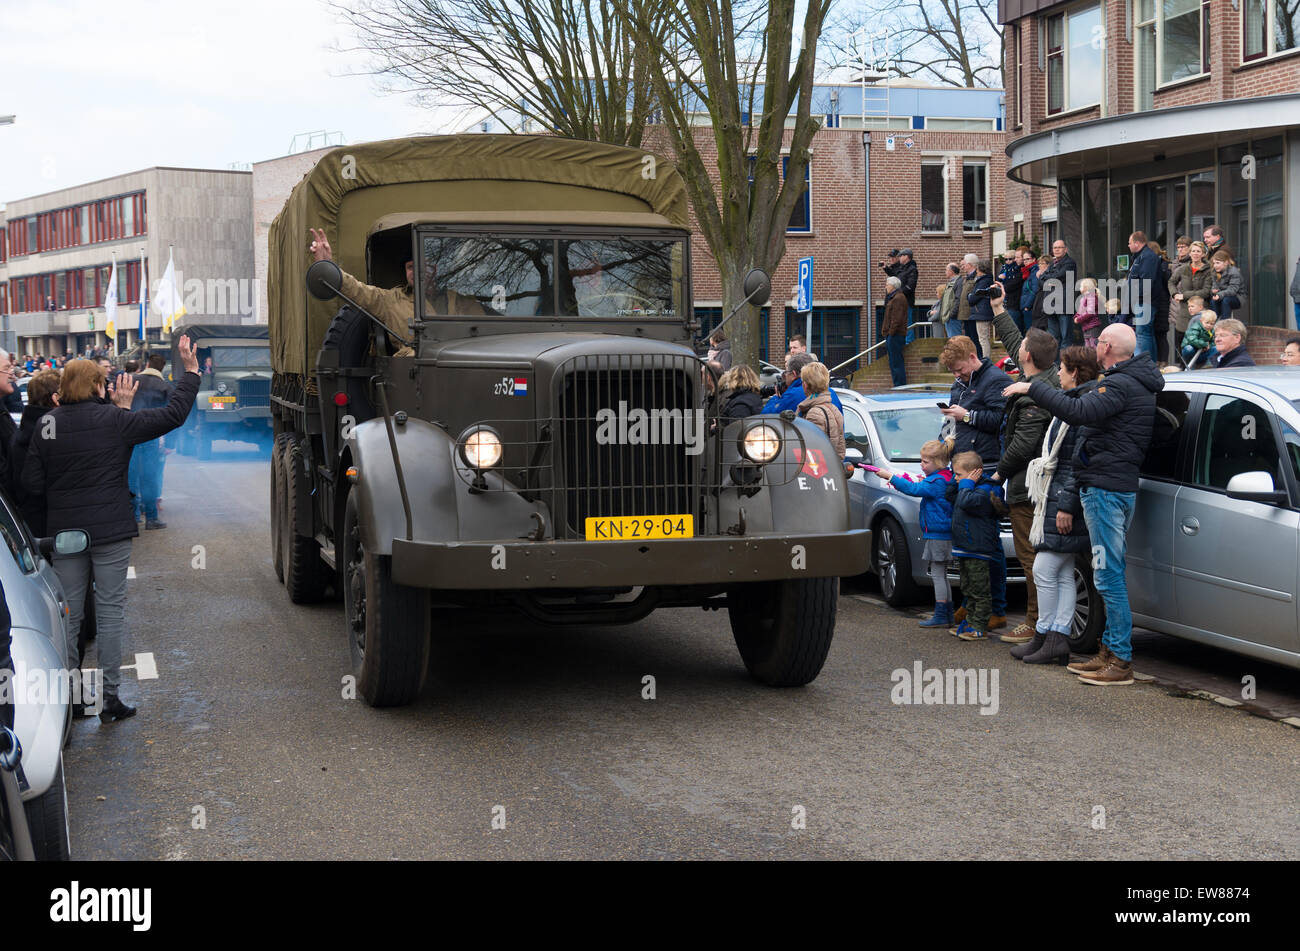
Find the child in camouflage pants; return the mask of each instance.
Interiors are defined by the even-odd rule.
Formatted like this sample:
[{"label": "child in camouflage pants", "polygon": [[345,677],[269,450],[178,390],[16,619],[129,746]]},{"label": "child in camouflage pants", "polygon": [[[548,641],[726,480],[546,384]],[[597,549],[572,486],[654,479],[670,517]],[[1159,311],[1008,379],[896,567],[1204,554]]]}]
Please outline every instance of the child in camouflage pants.
[{"label": "child in camouflage pants", "polygon": [[954,556],[958,559],[961,587],[967,610],[966,619],[953,632],[961,639],[971,641],[986,640],[991,609],[990,562],[994,557],[1003,557],[998,517],[1005,508],[1002,498],[1002,488],[985,476],[981,458],[975,452],[962,452],[952,458],[952,467],[956,482],[948,488],[953,504],[952,528]]}]

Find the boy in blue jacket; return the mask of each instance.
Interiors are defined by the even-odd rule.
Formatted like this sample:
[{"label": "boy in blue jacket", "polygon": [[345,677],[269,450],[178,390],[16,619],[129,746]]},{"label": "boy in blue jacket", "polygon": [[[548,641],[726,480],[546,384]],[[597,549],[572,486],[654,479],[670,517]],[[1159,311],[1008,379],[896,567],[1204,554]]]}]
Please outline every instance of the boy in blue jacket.
[{"label": "boy in blue jacket", "polygon": [[966,618],[959,627],[949,631],[963,640],[980,641],[988,639],[988,622],[992,607],[989,568],[993,558],[1002,557],[999,517],[1006,509],[1001,488],[984,474],[981,457],[973,452],[962,452],[952,458],[952,467],[957,483],[948,487],[948,496],[953,502],[952,527],[953,554],[958,558],[961,587],[967,612]]},{"label": "boy in blue jacket", "polygon": [[921,468],[926,477],[920,481],[913,481],[908,477],[883,468],[875,470],[875,474],[903,493],[920,499],[920,515],[922,531],[925,542],[922,557],[934,586],[936,603],[933,616],[921,622],[920,627],[945,627],[953,623],[953,610],[950,587],[947,578],[947,565],[952,555],[952,504],[947,495],[949,486],[953,481],[952,471],[948,468],[949,446],[938,440],[930,440],[921,447]]}]

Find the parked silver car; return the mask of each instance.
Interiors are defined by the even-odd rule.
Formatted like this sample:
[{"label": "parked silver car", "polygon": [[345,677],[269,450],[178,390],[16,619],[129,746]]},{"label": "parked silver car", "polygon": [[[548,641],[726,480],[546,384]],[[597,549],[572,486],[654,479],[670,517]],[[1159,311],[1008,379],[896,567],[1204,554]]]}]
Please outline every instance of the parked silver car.
[{"label": "parked silver car", "polygon": [[[921,556],[924,545],[920,523],[920,499],[899,492],[875,476],[859,469],[849,482],[852,524],[856,528],[872,528],[872,571],[878,576],[885,601],[894,606],[906,606],[917,600],[922,589],[931,587]],[[936,403],[947,395],[928,391],[900,390],[869,394],[837,389],[843,406],[846,448],[860,451],[863,462],[922,478],[920,448],[925,442],[939,437],[944,420]],[[1008,583],[1024,584],[1024,573],[1015,557],[1009,521],[1002,520],[1002,541],[1008,569]]]},{"label": "parked silver car", "polygon": [[1228,370],[1204,370],[1171,374],[1158,400],[1160,412],[1152,445],[1143,464],[1134,520],[1128,539],[1127,580],[1135,625],[1300,669],[1300,376],[1300,371],[1284,367]]},{"label": "parked silver car", "polygon": [[70,851],[62,751],[70,725],[71,698],[64,654],[68,612],[64,592],[48,558],[54,550],[70,554],[84,551],[90,542],[84,531],[62,531],[56,539],[34,540],[4,492],[0,492],[0,537],[7,552],[0,550],[0,578],[11,620],[11,650],[15,675],[13,685],[15,730],[22,749],[19,785],[36,859],[68,859]]}]

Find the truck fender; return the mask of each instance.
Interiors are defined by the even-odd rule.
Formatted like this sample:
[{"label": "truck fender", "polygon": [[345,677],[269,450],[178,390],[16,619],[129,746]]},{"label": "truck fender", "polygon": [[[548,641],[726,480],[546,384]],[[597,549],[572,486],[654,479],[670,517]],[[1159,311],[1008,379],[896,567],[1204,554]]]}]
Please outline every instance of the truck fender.
[{"label": "truck fender", "polygon": [[[514,542],[550,519],[542,504],[528,501],[507,488],[500,475],[488,474],[487,491],[471,492],[471,478],[457,458],[455,439],[430,422],[411,418],[403,426],[394,425],[394,434],[409,499],[413,540],[443,542],[501,540]],[[406,522],[393,456],[383,417],[358,424],[347,438],[346,451],[357,471],[357,481],[349,490],[358,494],[362,540],[368,552],[391,555],[393,539],[406,537]]]},{"label": "truck fender", "polygon": [[[784,441],[781,456],[764,467],[764,484],[762,490],[747,497],[732,489],[724,489],[719,498],[721,526],[724,530],[740,523],[740,508],[745,510],[744,524],[747,532],[835,533],[851,530],[848,483],[842,464],[827,436],[819,427],[803,419],[786,420],[778,416],[765,416],[760,420],[781,432]],[[758,422],[757,416],[727,426],[723,433],[721,449],[723,456],[725,481],[730,467],[741,462],[737,441],[742,431]]]}]

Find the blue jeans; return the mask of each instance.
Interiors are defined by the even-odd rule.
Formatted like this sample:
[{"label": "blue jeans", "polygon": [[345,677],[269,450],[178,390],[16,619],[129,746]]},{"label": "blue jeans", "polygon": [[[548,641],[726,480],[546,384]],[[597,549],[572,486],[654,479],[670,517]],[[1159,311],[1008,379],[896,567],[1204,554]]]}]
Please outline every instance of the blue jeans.
[{"label": "blue jeans", "polygon": [[1135,355],[1145,353],[1150,354],[1152,359],[1156,359],[1156,349],[1153,322],[1153,308],[1148,304],[1139,306],[1134,310],[1132,323],[1136,334],[1137,342]]},{"label": "blue jeans", "polygon": [[[1200,351],[1188,343],[1181,348],[1184,364],[1188,364]],[[1208,360],[1197,365],[1208,365]]]},{"label": "blue jeans", "polygon": [[1215,300],[1211,299],[1208,303],[1220,319],[1231,316],[1233,310],[1240,307],[1240,303],[1236,295],[1230,294],[1225,294],[1220,296],[1220,300]]},{"label": "blue jeans", "polygon": [[1048,330],[1057,341],[1059,346],[1063,348],[1070,345],[1071,315],[1067,314],[1048,315]]},{"label": "blue jeans", "polygon": [[946,333],[949,338],[962,335],[963,331],[962,322],[954,318],[949,318],[946,323],[945,327]]},{"label": "blue jeans", "polygon": [[1007,609],[1006,598],[1006,562],[1005,557],[996,557],[991,560],[989,573],[992,607],[992,615],[1005,617]]},{"label": "blue jeans", "polygon": [[893,386],[898,387],[906,384],[906,372],[904,358],[905,337],[901,335],[891,335],[887,338],[887,348]]},{"label": "blue jeans", "polygon": [[962,322],[962,334],[969,337],[974,343],[977,356],[981,357],[986,356],[982,351],[976,326],[975,320],[967,320]]},{"label": "blue jeans", "polygon": [[1081,490],[1080,498],[1093,550],[1094,583],[1102,597],[1106,608],[1106,626],[1102,637],[1103,643],[1117,657],[1125,661],[1132,660],[1132,618],[1127,591],[1125,569],[1127,536],[1135,511],[1136,492],[1119,492],[1087,487]]},{"label": "blue jeans", "polygon": [[142,512],[150,522],[158,518],[157,501],[161,495],[163,467],[163,456],[160,439],[140,444],[133,449],[128,471],[128,485],[133,498],[134,515],[138,519]]}]

